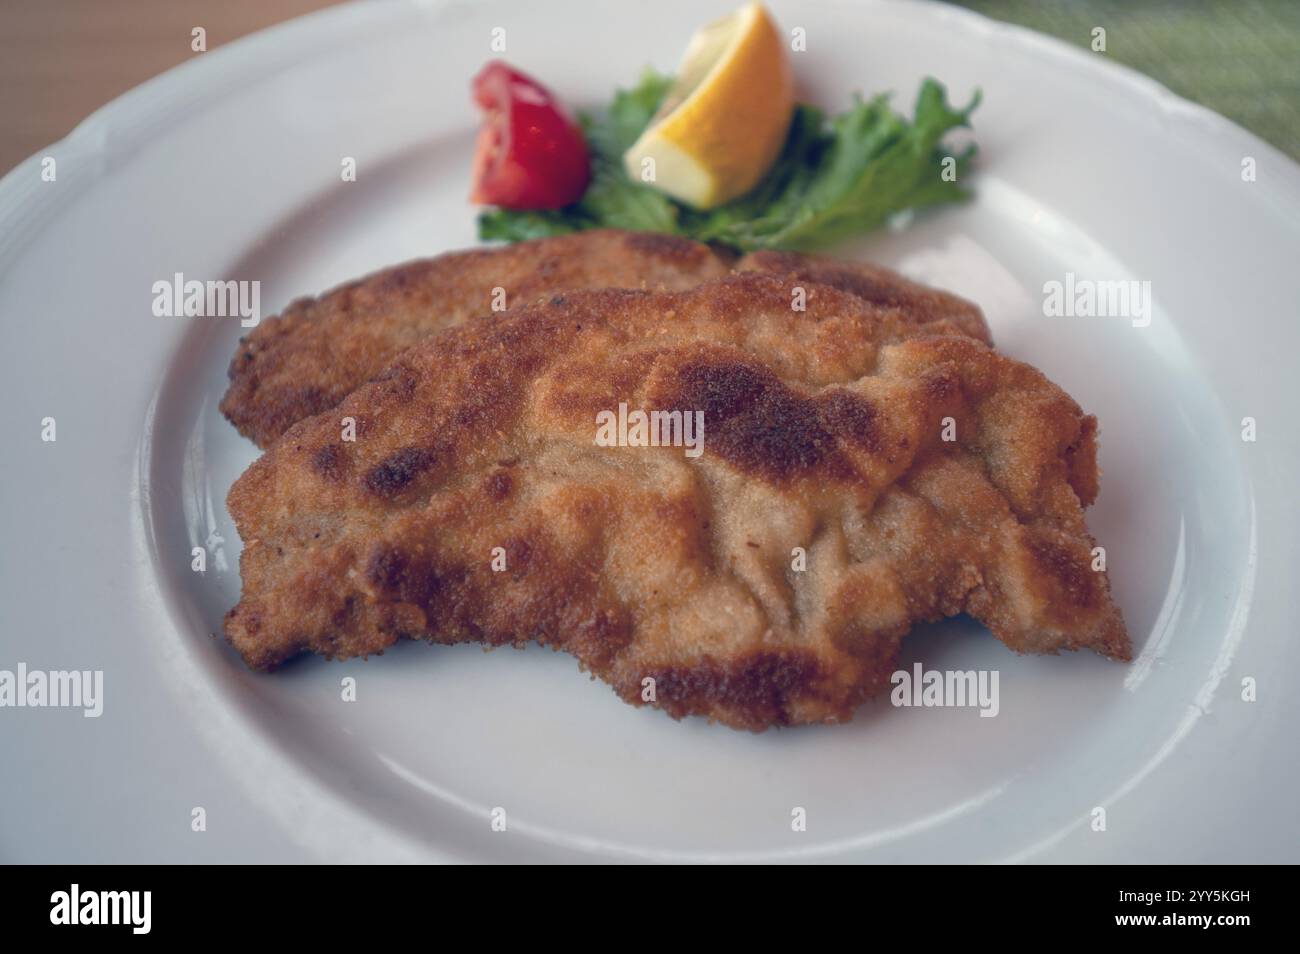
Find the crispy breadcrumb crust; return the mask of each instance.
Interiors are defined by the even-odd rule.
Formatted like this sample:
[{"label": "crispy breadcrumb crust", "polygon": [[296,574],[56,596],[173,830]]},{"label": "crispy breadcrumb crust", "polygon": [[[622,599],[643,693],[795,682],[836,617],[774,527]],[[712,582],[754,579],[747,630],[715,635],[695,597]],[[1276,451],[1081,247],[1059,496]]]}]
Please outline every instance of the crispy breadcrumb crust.
[{"label": "crispy breadcrumb crust", "polygon": [[[267,670],[304,651],[339,659],[381,652],[402,638],[517,646],[533,641],[566,651],[634,706],[653,684],[653,703],[675,717],[700,714],[738,728],[847,720],[862,699],[887,689],[899,644],[914,622],[969,612],[1019,653],[1086,649],[1128,660],[1130,644],[1104,572],[1095,572],[1083,510],[1097,493],[1096,422],[1037,370],[998,354],[951,318],[867,301],[861,295],[795,277],[744,272],[676,293],[610,289],[566,292],[487,320],[467,322],[410,349],[332,411],[296,422],[232,487],[228,502],[243,541],[241,602],[226,616],[226,635],[251,667]],[[596,413],[628,407],[705,413],[704,454],[691,460],[681,447],[604,447],[595,445]],[[344,417],[356,420],[356,441],[342,440]],[[796,547],[806,552],[806,569],[796,570]],[[805,311],[790,307],[803,288]]]}]

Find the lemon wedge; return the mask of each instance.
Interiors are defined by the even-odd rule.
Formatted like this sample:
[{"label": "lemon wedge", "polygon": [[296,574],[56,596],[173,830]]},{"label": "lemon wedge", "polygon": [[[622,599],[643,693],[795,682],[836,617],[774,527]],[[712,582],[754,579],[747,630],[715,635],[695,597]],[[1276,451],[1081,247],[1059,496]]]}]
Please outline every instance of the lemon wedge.
[{"label": "lemon wedge", "polygon": [[793,111],[793,77],[783,37],[767,10],[760,3],[750,3],[733,13],[699,29],[689,43],[676,80],[649,126],[623,157],[628,174],[693,207],[707,210],[751,190],[775,161],[783,145]]}]

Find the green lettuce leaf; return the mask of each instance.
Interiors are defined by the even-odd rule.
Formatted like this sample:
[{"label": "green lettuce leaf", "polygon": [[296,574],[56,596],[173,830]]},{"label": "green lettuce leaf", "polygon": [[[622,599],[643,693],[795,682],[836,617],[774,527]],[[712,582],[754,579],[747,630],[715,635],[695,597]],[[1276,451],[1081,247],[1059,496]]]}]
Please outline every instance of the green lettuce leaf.
[{"label": "green lettuce leaf", "polygon": [[[964,200],[970,194],[961,185],[975,151],[974,145],[955,155],[941,141],[951,129],[966,126],[979,101],[978,92],[964,109],[950,106],[943,86],[929,77],[922,84],[911,121],[893,112],[885,95],[855,102],[848,110],[828,119],[818,108],[797,106],[782,154],[752,192],[716,209],[698,212],[625,175],[621,157],[645,128],[671,85],[671,78],[647,70],[637,87],[617,93],[609,110],[599,116],[583,115],[581,119],[592,155],[593,181],[580,201],[561,210],[531,213],[492,208],[479,215],[480,238],[514,241],[601,227],[663,232],[731,245],[743,250],[768,248],[802,250],[821,248],[876,229],[902,211]],[[943,174],[948,157],[955,176]]]}]

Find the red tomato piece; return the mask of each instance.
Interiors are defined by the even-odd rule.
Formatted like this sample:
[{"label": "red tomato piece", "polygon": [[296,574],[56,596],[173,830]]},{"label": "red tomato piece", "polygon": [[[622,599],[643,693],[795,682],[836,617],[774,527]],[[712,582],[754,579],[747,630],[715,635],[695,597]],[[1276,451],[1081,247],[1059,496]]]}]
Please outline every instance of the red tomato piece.
[{"label": "red tomato piece", "polygon": [[580,127],[542,85],[501,61],[491,61],[473,80],[473,97],[484,112],[484,122],[479,134],[473,169],[474,180],[471,201],[519,210],[557,209],[580,199],[590,180],[590,158]]}]

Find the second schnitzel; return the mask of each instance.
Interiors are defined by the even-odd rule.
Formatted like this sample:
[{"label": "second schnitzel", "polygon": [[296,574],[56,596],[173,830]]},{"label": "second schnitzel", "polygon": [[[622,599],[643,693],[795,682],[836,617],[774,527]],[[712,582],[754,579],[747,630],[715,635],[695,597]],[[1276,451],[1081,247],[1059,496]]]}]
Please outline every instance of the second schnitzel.
[{"label": "second schnitzel", "polygon": [[844,288],[869,301],[905,308],[918,323],[952,322],[967,334],[989,340],[980,309],[956,296],[921,286],[884,269],[796,255],[757,253],[738,261],[728,252],[682,238],[616,230],[597,230],[498,247],[460,251],[397,266],[342,286],[319,297],[296,300],[278,316],[267,318],[242,341],[229,369],[231,382],[220,409],[243,434],[265,447],[297,420],[328,410],[379,371],[402,350],[437,332],[472,318],[575,289],[610,287],[674,291],[726,275],[732,267],[769,272],[800,271],[805,278]]}]

